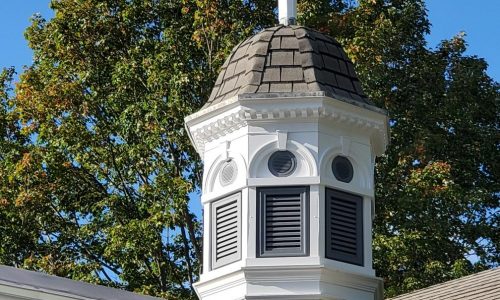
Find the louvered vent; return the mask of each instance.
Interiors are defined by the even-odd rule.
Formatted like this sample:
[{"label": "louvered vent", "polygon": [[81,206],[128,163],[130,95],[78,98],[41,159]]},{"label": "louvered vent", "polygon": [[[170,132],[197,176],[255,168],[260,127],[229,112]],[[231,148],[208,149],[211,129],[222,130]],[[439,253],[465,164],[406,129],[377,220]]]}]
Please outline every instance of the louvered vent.
[{"label": "louvered vent", "polygon": [[282,188],[263,188],[259,189],[259,227],[258,252],[259,256],[296,256],[307,255],[308,235],[307,236],[308,220],[308,188],[304,187],[284,187]]},{"label": "louvered vent", "polygon": [[340,181],[348,183],[352,180],[354,171],[353,172],[353,167],[351,162],[350,162],[348,158],[342,156],[338,156],[336,157],[335,157],[332,163],[332,171],[336,179]]},{"label": "louvered vent", "polygon": [[226,186],[234,182],[235,179],[238,171],[237,166],[234,160],[232,160],[225,163],[220,172],[220,176],[219,179],[222,186]]},{"label": "louvered vent", "polygon": [[358,265],[363,265],[363,229],[362,208],[362,197],[330,189],[326,189],[326,194],[326,256],[328,258]]},{"label": "louvered vent", "polygon": [[241,255],[241,197],[239,193],[220,200],[212,204],[212,259],[212,269],[231,263],[240,259]]},{"label": "louvered vent", "polygon": [[268,163],[268,167],[271,172],[274,176],[281,177],[285,177],[291,175],[295,171],[296,165],[296,159],[294,154],[289,151],[275,151],[270,157]]}]

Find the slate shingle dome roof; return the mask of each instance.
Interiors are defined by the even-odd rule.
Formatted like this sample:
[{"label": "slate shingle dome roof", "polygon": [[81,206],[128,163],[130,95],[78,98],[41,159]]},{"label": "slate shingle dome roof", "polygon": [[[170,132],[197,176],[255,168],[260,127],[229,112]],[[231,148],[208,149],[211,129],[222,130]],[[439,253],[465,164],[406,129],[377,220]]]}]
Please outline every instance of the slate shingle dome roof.
[{"label": "slate shingle dome roof", "polygon": [[279,26],[266,29],[247,39],[235,47],[223,65],[212,92],[204,108],[214,105],[234,96],[240,94],[275,93],[314,92],[322,92],[331,97],[351,100],[360,104],[372,104],[365,95],[355,73],[353,65],[338,42],[322,33],[300,26]]}]

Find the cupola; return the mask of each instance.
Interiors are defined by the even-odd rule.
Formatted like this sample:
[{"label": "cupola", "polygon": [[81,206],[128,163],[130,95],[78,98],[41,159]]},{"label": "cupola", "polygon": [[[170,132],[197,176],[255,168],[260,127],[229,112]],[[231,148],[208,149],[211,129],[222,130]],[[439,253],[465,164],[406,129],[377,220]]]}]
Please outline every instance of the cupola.
[{"label": "cupola", "polygon": [[374,185],[374,165],[376,156],[383,154],[388,141],[387,115],[385,111],[374,106],[364,93],[351,62],[338,42],[332,38],[309,28],[293,25],[280,25],[262,31],[242,42],[234,48],[222,67],[210,98],[202,109],[185,119],[192,142],[203,160],[204,168],[201,200],[204,212],[203,271],[195,287],[200,299],[382,299],[382,280],[376,277],[372,266],[371,233],[372,220],[375,210]]}]

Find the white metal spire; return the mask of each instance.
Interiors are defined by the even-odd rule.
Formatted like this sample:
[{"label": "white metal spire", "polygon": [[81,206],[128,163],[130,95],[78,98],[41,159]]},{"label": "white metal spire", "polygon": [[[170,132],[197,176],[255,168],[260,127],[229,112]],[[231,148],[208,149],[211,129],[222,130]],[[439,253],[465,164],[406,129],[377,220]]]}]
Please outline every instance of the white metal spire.
[{"label": "white metal spire", "polygon": [[296,23],[297,7],[297,1],[295,0],[279,0],[278,3],[279,20],[280,24],[287,25],[293,25]]}]

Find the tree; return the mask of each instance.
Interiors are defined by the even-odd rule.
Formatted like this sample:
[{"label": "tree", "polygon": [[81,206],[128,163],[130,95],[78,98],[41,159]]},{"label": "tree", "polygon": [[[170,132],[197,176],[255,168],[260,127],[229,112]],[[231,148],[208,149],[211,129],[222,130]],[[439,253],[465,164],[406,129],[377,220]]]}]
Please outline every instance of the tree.
[{"label": "tree", "polygon": [[[194,299],[191,283],[196,280],[201,261],[200,224],[188,205],[189,197],[200,183],[200,162],[190,144],[183,125],[184,117],[199,109],[207,99],[219,68],[232,47],[261,28],[270,26],[276,22],[272,1],[236,1],[58,0],[51,3],[56,15],[49,22],[36,15],[25,36],[34,52],[34,63],[21,74],[19,82],[11,89],[12,70],[5,70],[0,80],[1,183],[0,188],[0,263],[41,270],[58,275],[114,286],[171,299]],[[499,167],[499,85],[487,76],[485,60],[464,54],[466,44],[462,35],[444,42],[436,49],[428,49],[424,40],[430,26],[422,0],[381,0],[347,1],[303,0],[299,2],[299,22],[329,34],[341,42],[356,66],[367,93],[376,104],[387,109],[391,118],[391,143],[386,155],[377,161],[377,214],[374,230],[374,256],[377,275],[384,277],[387,295],[392,296],[499,264]]]},{"label": "tree", "polygon": [[[2,237],[0,263],[41,270],[58,275],[114,286],[171,299],[193,299],[192,283],[196,280],[201,260],[200,224],[188,205],[189,196],[200,182],[200,163],[185,133],[183,117],[199,109],[209,94],[218,69],[234,44],[261,25],[271,24],[274,17],[270,3],[263,1],[224,3],[222,9],[211,1],[151,1],[133,0],[83,1],[63,0],[50,3],[56,15],[49,22],[36,15],[25,35],[34,53],[34,63],[22,73],[14,91],[8,91],[12,71],[5,71],[3,77],[2,110],[1,119],[3,143],[1,199],[2,207],[0,218]],[[16,136],[9,136],[12,127]]]},{"label": "tree", "polygon": [[[385,156],[377,161],[376,193],[377,215],[374,225],[374,261],[377,274],[384,278],[386,293],[389,297],[458,277],[485,268],[498,265],[500,236],[498,227],[500,190],[499,170],[499,85],[486,75],[487,64],[483,59],[465,55],[466,44],[462,34],[445,41],[434,50],[426,48],[425,35],[429,33],[429,23],[423,1],[359,1],[359,5],[349,6],[349,1],[311,1],[301,1],[304,22],[329,33],[340,41],[357,67],[357,72],[370,98],[379,106],[388,110],[390,118],[391,142]],[[320,11],[328,12],[324,16]]]}]

